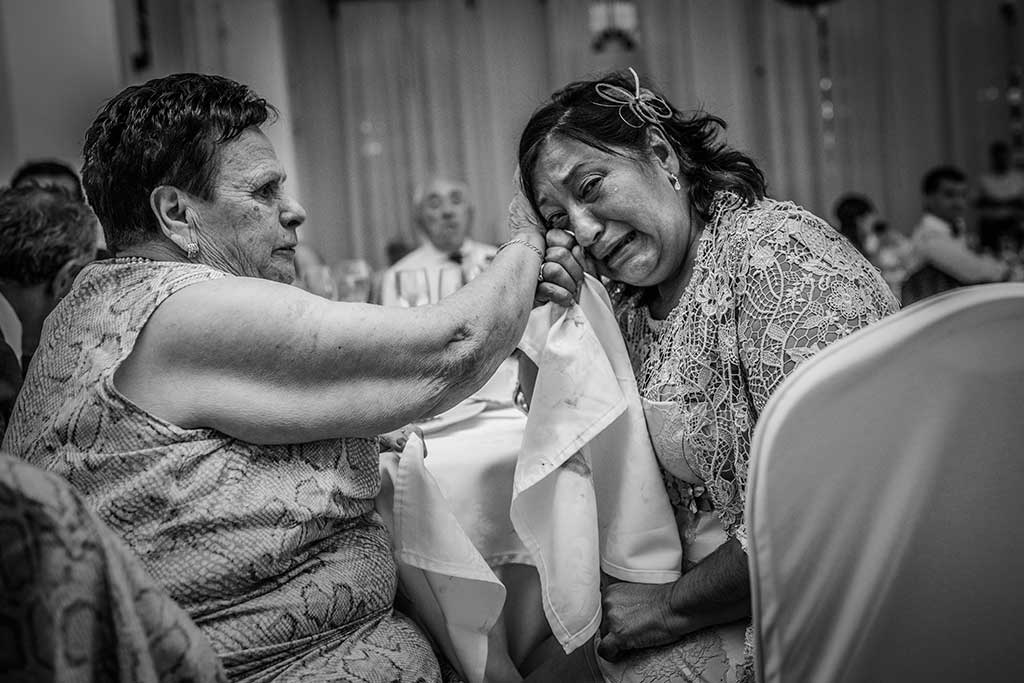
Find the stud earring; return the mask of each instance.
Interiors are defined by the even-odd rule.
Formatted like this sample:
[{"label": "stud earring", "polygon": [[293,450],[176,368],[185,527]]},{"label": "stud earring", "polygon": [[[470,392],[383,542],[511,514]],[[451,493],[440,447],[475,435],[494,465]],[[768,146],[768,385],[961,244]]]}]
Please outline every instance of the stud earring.
[{"label": "stud earring", "polygon": [[668,177],[673,187],[677,191],[681,191],[681,185],[678,178],[675,174],[669,173]]},{"label": "stud earring", "polygon": [[197,257],[200,250],[199,246],[195,241],[190,241],[185,244],[186,255],[188,259],[193,260]]}]

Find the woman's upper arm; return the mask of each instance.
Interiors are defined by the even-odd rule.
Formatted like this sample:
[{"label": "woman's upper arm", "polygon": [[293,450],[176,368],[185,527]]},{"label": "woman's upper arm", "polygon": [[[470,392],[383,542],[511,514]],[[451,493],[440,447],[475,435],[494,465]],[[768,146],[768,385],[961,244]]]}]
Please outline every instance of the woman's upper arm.
[{"label": "woman's upper arm", "polygon": [[789,237],[781,239],[776,232],[766,232],[756,237],[745,256],[737,299],[737,333],[739,358],[744,368],[754,409],[760,413],[776,388],[800,363],[832,343],[896,310],[897,305],[889,289],[873,267],[850,247],[832,237],[827,226],[814,224],[814,219],[791,218],[782,229]]},{"label": "woman's upper arm", "polygon": [[393,429],[442,406],[447,381],[455,384],[468,373],[457,365],[474,362],[471,349],[464,353],[460,346],[465,330],[444,310],[404,309],[333,302],[286,285],[248,278],[226,278],[185,287],[164,301],[150,319],[117,380],[120,389],[146,409],[183,427],[210,427],[247,441],[288,443],[341,436],[367,436]]}]

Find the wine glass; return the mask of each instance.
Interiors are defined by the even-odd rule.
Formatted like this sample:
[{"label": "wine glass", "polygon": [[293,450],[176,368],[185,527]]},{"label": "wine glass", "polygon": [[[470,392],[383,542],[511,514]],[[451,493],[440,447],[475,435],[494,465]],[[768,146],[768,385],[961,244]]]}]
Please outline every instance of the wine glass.
[{"label": "wine glass", "polygon": [[332,271],[337,288],[337,299],[341,301],[354,302],[366,302],[369,298],[371,286],[371,270],[368,263],[362,259],[344,259],[335,264]]},{"label": "wine glass", "polygon": [[302,274],[303,288],[310,292],[331,300],[337,300],[338,296],[337,287],[329,267],[325,265],[312,265],[306,267]]},{"label": "wine glass", "polygon": [[396,272],[396,291],[401,305],[405,307],[413,307],[429,303],[430,299],[427,273],[425,269],[412,269],[410,270],[400,270]]},{"label": "wine glass", "polygon": [[456,291],[464,285],[464,277],[462,269],[458,266],[452,265],[441,266],[438,272],[438,298],[442,299]]}]

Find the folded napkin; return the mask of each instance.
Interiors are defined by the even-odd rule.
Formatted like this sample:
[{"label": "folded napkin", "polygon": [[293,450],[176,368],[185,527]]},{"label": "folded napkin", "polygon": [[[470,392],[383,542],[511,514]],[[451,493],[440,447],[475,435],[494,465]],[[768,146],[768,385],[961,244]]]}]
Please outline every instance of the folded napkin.
[{"label": "folded napkin", "polygon": [[604,287],[588,275],[578,304],[567,309],[550,303],[533,311],[519,348],[539,367],[515,476],[511,514],[514,527],[536,563],[540,575],[544,610],[553,632],[568,653],[588,641],[598,629],[601,617],[600,570],[625,581],[644,583],[667,583],[680,575],[681,549],[678,531],[650,441],[629,358]]},{"label": "folded napkin", "polygon": [[381,454],[380,466],[382,481],[381,491],[377,499],[377,509],[392,534],[402,587],[415,606],[415,616],[428,631],[437,645],[466,681],[477,683],[484,680],[488,654],[488,635],[500,615],[505,599],[505,589],[468,537],[450,510],[448,503],[424,464],[424,444],[417,435],[411,435],[401,456],[389,452]]}]

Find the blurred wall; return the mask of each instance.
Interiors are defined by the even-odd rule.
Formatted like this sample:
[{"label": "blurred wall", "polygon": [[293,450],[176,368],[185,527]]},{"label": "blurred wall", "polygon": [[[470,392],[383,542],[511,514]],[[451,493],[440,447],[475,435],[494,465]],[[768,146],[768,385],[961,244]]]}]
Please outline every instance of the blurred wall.
[{"label": "blurred wall", "polygon": [[0,5],[0,184],[5,184],[16,167],[29,158],[56,157],[78,168],[81,163],[81,146],[85,130],[98,109],[120,84],[120,59],[113,0],[90,0],[86,3],[67,0],[1,0]]}]

